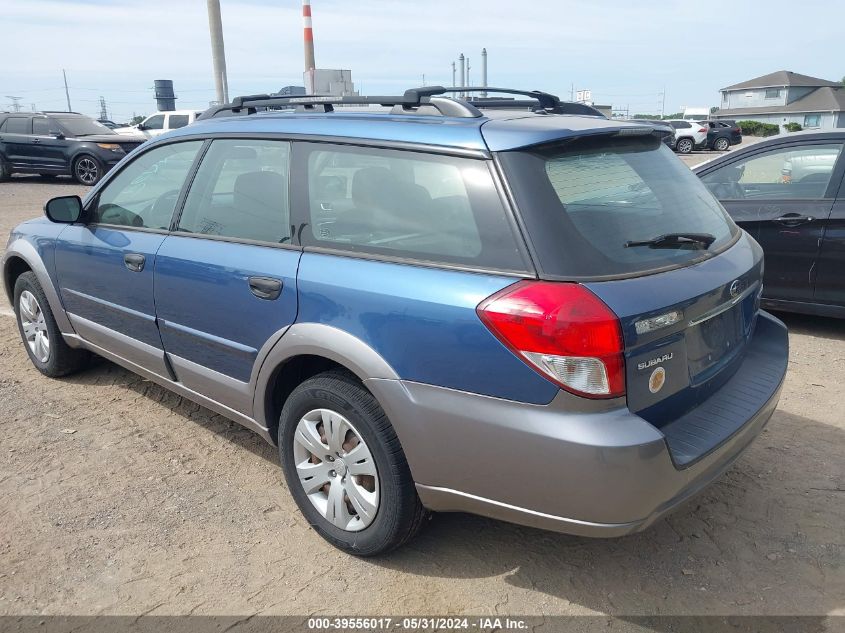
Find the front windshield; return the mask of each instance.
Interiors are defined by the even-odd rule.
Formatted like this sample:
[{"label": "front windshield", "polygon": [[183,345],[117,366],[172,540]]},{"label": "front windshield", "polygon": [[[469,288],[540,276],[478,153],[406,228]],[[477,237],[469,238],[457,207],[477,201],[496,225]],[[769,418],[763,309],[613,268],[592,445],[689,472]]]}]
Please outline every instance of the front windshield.
[{"label": "front windshield", "polygon": [[67,117],[65,118],[57,118],[55,119],[61,126],[69,136],[73,136],[77,137],[82,136],[109,134],[115,134],[111,129],[92,119],[85,117]]}]

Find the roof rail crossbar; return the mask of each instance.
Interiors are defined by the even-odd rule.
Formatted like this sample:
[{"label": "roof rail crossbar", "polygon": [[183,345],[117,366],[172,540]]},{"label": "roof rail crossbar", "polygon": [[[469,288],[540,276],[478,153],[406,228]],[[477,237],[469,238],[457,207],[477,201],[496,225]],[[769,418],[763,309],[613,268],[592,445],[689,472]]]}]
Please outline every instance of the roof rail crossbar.
[{"label": "roof rail crossbar", "polygon": [[517,109],[528,110],[543,114],[565,114],[606,117],[601,111],[592,106],[577,102],[561,101],[553,108],[544,108],[534,99],[486,98],[468,98],[466,102],[482,110],[489,109]]},{"label": "roof rail crossbar", "polygon": [[[442,115],[469,118],[476,118],[482,116],[477,108],[460,100],[447,98],[437,99],[417,89],[412,89],[399,96],[339,96],[317,95],[291,95],[287,96],[260,94],[235,97],[230,103],[209,108],[198,119],[212,118],[224,112],[240,113],[245,110],[247,114],[254,114],[259,108],[282,107],[301,109],[305,111],[332,111],[334,105],[365,105],[400,106],[404,109],[415,109],[422,105],[431,105]],[[445,92],[447,89],[436,87]]]},{"label": "roof rail crossbar", "polygon": [[450,93],[473,93],[482,92],[486,93],[509,94],[526,96],[537,100],[542,108],[547,109],[553,109],[560,104],[560,98],[552,94],[540,91],[530,91],[507,88],[487,87],[483,86],[457,87],[429,86],[406,91],[406,96],[410,93],[414,93],[420,96],[429,96],[442,95]]}]

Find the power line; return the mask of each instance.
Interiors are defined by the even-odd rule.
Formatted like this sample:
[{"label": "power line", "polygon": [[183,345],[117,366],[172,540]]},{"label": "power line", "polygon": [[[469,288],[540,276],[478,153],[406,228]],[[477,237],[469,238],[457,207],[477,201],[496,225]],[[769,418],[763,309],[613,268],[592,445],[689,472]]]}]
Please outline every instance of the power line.
[{"label": "power line", "polygon": [[16,112],[20,112],[21,108],[19,101],[23,98],[22,97],[16,96],[6,95],[6,98],[10,99],[11,101],[10,107]]}]

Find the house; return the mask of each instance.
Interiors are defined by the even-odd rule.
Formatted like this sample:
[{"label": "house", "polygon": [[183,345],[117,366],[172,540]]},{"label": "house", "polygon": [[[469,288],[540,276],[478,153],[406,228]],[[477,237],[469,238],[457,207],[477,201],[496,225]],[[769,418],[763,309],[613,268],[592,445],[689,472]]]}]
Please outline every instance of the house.
[{"label": "house", "polygon": [[797,123],[806,129],[829,129],[845,127],[845,87],[840,83],[787,71],[779,71],[721,89],[721,107],[712,117],[718,119],[753,120],[782,126],[791,122]]}]

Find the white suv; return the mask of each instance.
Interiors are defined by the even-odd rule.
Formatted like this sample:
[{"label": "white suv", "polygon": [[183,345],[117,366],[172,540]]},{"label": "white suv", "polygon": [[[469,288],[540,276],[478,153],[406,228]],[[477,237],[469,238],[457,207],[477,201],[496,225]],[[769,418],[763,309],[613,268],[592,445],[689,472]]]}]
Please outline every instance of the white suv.
[{"label": "white suv", "polygon": [[202,112],[190,110],[178,110],[172,111],[158,112],[149,116],[135,126],[116,128],[115,132],[126,135],[133,135],[142,134],[148,138],[154,137],[174,129],[177,129],[193,123]]},{"label": "white suv", "polygon": [[673,149],[680,154],[687,154],[696,149],[703,149],[707,147],[707,140],[708,126],[698,121],[678,119],[670,119],[662,122],[670,124],[674,129],[674,142]]}]

